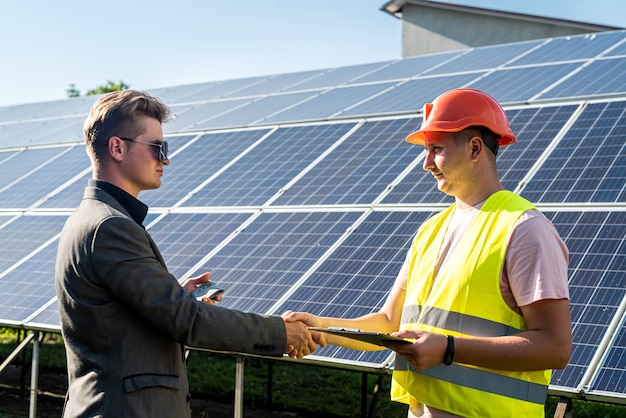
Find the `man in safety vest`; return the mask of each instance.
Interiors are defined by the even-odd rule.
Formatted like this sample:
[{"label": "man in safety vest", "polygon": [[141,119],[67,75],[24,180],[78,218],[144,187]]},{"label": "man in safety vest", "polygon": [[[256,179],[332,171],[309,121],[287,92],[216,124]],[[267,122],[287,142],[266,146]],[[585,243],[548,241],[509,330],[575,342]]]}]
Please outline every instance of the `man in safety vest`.
[{"label": "man in safety vest", "polygon": [[[423,224],[418,231],[390,294],[381,310],[358,318],[347,319],[320,317],[306,313],[286,312],[286,320],[303,320],[311,326],[326,327],[331,326],[385,332],[410,340],[412,344],[384,343],[398,354],[394,367],[391,398],[409,405],[408,417],[542,417],[552,369],[564,368],[569,360],[572,348],[569,297],[567,282],[568,251],[553,225],[530,202],[502,187],[496,168],[496,157],[499,147],[517,143],[504,111],[494,98],[478,90],[463,88],[446,92],[424,106],[423,121],[420,129],[408,136],[407,141],[424,146],[426,154],[422,168],[432,174],[442,192],[455,197],[455,203]],[[354,349],[371,350],[376,346],[329,334],[325,342]]]}]

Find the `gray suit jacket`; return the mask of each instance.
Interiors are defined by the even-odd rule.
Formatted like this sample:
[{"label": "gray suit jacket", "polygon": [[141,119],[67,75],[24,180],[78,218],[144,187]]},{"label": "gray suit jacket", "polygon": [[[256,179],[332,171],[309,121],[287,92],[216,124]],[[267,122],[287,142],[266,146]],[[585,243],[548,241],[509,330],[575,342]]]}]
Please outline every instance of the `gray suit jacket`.
[{"label": "gray suit jacket", "polygon": [[217,350],[275,356],[281,356],[286,346],[286,331],[281,317],[269,317],[227,309],[199,302],[179,285],[176,279],[167,271],[163,258],[150,236],[142,226],[138,225],[112,196],[99,188],[90,186],[86,190],[82,203],[66,222],[60,237],[55,276],[59,310],[68,363],[69,386],[64,417],[190,417],[187,375],[183,357],[183,345]]}]

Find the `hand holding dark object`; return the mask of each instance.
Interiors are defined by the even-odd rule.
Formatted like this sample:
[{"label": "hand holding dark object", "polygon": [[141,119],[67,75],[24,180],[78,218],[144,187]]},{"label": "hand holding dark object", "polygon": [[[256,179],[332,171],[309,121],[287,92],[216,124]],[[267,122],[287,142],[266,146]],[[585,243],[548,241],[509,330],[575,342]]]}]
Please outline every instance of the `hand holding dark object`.
[{"label": "hand holding dark object", "polygon": [[[187,279],[183,285],[184,289],[189,292],[193,292],[207,290],[214,288],[213,283],[210,283],[211,272],[206,272],[199,276],[193,278]],[[199,300],[206,303],[211,304],[215,304],[223,299],[223,289],[214,289],[218,291],[204,292],[204,294]]]}]

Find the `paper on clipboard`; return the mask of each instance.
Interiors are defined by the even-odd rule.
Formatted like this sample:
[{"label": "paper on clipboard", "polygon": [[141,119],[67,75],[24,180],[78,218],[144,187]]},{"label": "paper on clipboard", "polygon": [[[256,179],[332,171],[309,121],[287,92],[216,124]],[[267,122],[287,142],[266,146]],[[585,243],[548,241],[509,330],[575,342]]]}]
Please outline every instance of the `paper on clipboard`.
[{"label": "paper on clipboard", "polygon": [[384,346],[383,342],[408,343],[412,343],[410,341],[393,336],[389,334],[378,332],[365,331],[353,328],[331,327],[326,328],[316,327],[307,327],[309,330],[328,333],[365,342],[380,346]]}]

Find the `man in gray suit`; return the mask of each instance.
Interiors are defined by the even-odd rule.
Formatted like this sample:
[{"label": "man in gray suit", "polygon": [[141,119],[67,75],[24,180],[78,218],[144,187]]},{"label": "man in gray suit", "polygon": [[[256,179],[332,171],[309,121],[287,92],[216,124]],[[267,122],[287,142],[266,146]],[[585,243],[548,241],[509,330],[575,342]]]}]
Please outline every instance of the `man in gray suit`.
[{"label": "man in gray suit", "polygon": [[164,167],[169,164],[167,145],[163,138],[162,123],[169,118],[169,108],[158,99],[142,92],[128,90],[105,95],[94,104],[84,126],[86,148],[92,163],[93,173],[81,204],[66,222],[60,237],[56,267],[56,289],[63,336],[66,344],[69,385],[63,417],[190,417],[190,398],[184,358],[184,345],[226,351],[273,356],[289,355],[300,358],[314,351],[317,344],[324,345],[325,341],[314,338],[302,323],[285,323],[281,317],[264,316],[217,307],[209,297],[198,302],[190,292],[210,278],[208,273],[188,280],[182,287],[168,271],[158,248],[142,225],[148,208],[136,198],[140,190],[159,188]]}]

